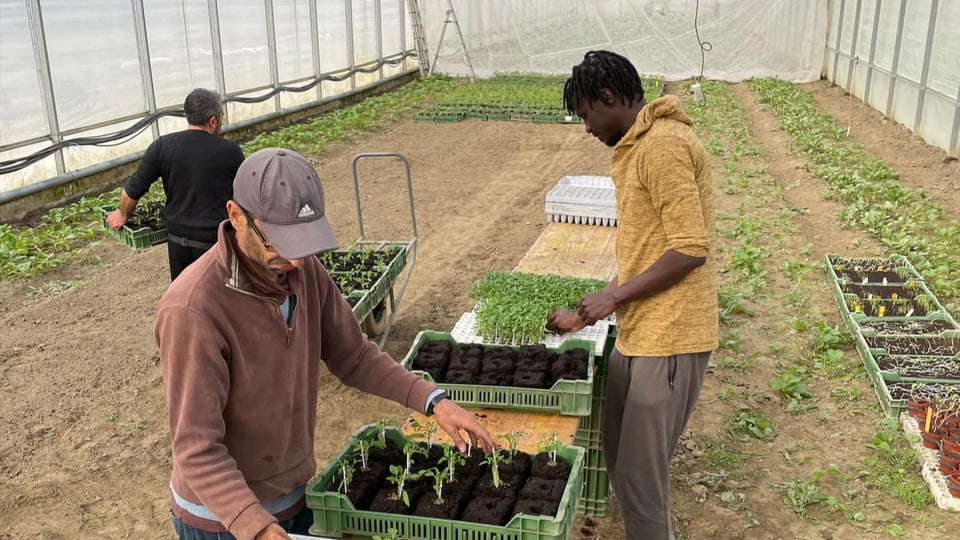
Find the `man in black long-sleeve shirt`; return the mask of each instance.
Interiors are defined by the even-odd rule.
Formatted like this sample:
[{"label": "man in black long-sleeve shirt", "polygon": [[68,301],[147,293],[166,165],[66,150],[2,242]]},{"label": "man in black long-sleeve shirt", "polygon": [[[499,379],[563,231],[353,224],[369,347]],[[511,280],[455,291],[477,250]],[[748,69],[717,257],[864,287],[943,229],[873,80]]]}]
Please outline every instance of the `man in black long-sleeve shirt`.
[{"label": "man in black long-sleeve shirt", "polygon": [[219,95],[207,89],[195,89],[185,98],[184,109],[189,126],[186,130],[161,136],[148,147],[136,172],[126,181],[118,209],[107,215],[108,225],[118,230],[126,223],[140,199],[157,179],[161,177],[166,198],[165,211],[168,236],[168,253],[171,281],[216,242],[218,226],[226,217],[226,202],[233,198],[233,183],[236,172],[244,158],[239,145],[220,137],[223,108]]}]

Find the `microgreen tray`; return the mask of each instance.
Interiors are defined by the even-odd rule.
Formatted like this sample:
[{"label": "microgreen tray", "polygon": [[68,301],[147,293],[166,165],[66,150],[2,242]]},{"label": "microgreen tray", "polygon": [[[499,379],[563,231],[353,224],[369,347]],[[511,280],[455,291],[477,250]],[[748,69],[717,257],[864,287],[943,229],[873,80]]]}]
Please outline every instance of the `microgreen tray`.
[{"label": "microgreen tray", "polygon": [[[574,446],[565,446],[557,452],[558,457],[571,464],[571,472],[555,517],[516,514],[503,526],[490,525],[463,521],[357,510],[345,494],[328,490],[339,470],[338,462],[354,455],[353,444],[355,440],[373,440],[377,435],[376,426],[368,425],[359,429],[348,443],[317,477],[310,482],[306,489],[306,505],[312,510],[314,522],[310,529],[311,534],[332,536],[340,538],[345,534],[365,536],[382,535],[390,536],[390,529],[396,530],[396,537],[411,540],[566,540],[571,532],[581,490],[585,450]],[[384,435],[402,447],[409,441],[400,430],[390,427]]]},{"label": "microgreen tray", "polygon": [[167,240],[167,229],[155,230],[146,227],[139,228],[135,230],[125,225],[119,230],[114,230],[108,225],[106,220],[108,213],[116,209],[116,207],[107,206],[100,207],[101,217],[101,223],[106,231],[113,236],[117,238],[133,249],[141,249],[166,242]]},{"label": "microgreen tray", "polygon": [[[587,416],[591,414],[591,406],[595,361],[592,343],[586,340],[568,339],[555,348],[547,347],[547,351],[558,353],[573,349],[583,349],[587,354],[587,378],[583,380],[559,380],[549,389],[539,389],[503,386],[489,386],[485,385],[434,383],[446,391],[451,399],[462,406],[545,412],[571,416]],[[431,331],[421,331],[401,363],[406,369],[431,382],[435,382],[433,377],[427,372],[412,369],[413,362],[421,346],[430,341],[447,341],[454,345],[459,342],[448,333]],[[508,345],[481,344],[485,347],[509,347],[516,353],[520,345]]]}]

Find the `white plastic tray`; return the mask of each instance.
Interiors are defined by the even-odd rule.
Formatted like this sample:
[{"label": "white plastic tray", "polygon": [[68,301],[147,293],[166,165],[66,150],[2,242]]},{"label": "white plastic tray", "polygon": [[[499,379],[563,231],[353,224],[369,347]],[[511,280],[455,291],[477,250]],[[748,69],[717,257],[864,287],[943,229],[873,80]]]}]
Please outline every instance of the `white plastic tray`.
[{"label": "white plastic tray", "polygon": [[[591,341],[594,346],[594,354],[597,358],[603,355],[605,343],[608,335],[610,326],[615,323],[611,320],[604,319],[577,332],[562,334],[548,334],[541,342],[549,348],[559,347],[566,339],[579,339]],[[463,314],[449,334],[459,343],[496,343],[506,345],[518,345],[531,343],[527,341],[520,343],[512,341],[500,341],[484,339],[475,331],[476,321],[476,311],[470,311]]]},{"label": "white plastic tray", "polygon": [[616,226],[617,219],[616,210],[615,189],[611,176],[564,176],[546,196],[545,212],[550,221],[611,226]]}]

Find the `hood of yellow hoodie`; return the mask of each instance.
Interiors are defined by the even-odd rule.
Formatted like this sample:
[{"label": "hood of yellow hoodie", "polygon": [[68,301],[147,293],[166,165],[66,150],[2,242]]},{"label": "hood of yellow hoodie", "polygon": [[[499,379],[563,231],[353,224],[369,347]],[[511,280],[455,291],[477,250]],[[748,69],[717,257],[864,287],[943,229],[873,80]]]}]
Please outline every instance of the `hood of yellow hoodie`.
[{"label": "hood of yellow hoodie", "polygon": [[649,130],[656,119],[670,119],[692,125],[693,121],[687,114],[683,112],[679,98],[673,95],[665,95],[649,103],[638,113],[636,121],[616,146],[616,148],[633,144]]}]

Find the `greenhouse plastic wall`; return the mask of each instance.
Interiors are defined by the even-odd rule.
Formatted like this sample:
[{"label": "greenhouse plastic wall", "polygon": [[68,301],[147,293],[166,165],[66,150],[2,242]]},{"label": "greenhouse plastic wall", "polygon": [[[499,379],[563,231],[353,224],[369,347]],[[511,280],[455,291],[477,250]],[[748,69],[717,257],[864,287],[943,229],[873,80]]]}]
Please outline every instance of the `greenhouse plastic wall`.
[{"label": "greenhouse plastic wall", "polygon": [[960,26],[960,1],[950,0],[829,0],[829,28],[824,64],[825,76],[885,115],[912,130],[932,145],[942,148],[952,156],[960,155]]},{"label": "greenhouse plastic wall", "polygon": [[[610,49],[629,57],[642,74],[663,76],[670,81],[699,76],[703,59],[703,77],[734,82],[753,77],[775,76],[800,83],[820,79],[827,20],[826,0],[497,0],[452,0],[464,37],[468,54],[478,76],[485,77],[497,71],[531,71],[566,74],[591,49]],[[458,75],[470,74],[454,29],[448,27],[435,70]],[[444,23],[448,0],[420,0],[430,54],[434,55]],[[701,52],[701,41],[713,50]]]},{"label": "greenhouse plastic wall", "polygon": [[[330,98],[416,68],[404,0],[100,0],[81,3],[75,0],[0,1],[0,199],[53,177],[62,177],[104,162],[129,160],[160,135],[186,128],[185,119],[164,115],[116,141],[94,146],[68,142],[120,132],[162,113],[181,109],[184,97],[196,86],[217,90],[227,98],[225,132],[237,125]],[[53,149],[49,154],[22,168],[17,160]]]}]

